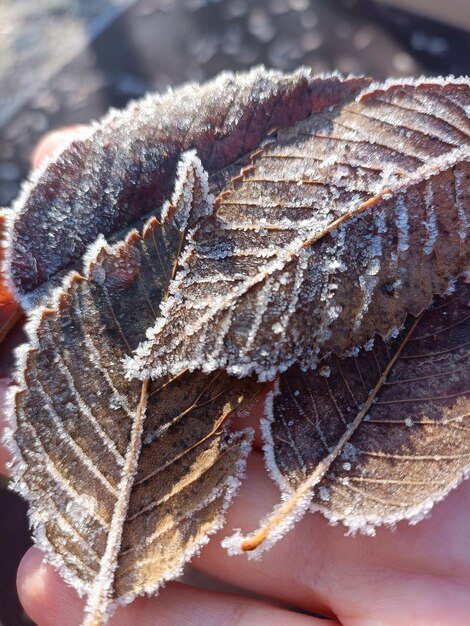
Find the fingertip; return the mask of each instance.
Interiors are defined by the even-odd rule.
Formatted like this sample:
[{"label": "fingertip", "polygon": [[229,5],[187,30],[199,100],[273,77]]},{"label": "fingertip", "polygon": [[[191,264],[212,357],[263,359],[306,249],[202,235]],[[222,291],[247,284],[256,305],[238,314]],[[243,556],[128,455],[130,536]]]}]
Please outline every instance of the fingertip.
[{"label": "fingertip", "polygon": [[31,599],[37,600],[43,595],[44,589],[44,566],[42,553],[37,548],[31,548],[24,556],[20,563],[17,575],[17,588],[19,596],[25,608],[31,605]]},{"label": "fingertip", "polygon": [[17,577],[17,588],[19,597],[25,611],[38,626],[55,626],[59,624],[63,626],[75,626],[81,622],[83,611],[83,602],[74,590],[63,581],[50,565],[45,562],[43,553],[33,546],[24,556],[19,567]]},{"label": "fingertip", "polygon": [[91,131],[91,127],[86,125],[75,125],[52,131],[44,135],[35,148],[31,157],[32,168],[35,169],[42,164],[44,160],[53,156],[61,150],[66,148],[73,140],[84,139],[88,137]]}]

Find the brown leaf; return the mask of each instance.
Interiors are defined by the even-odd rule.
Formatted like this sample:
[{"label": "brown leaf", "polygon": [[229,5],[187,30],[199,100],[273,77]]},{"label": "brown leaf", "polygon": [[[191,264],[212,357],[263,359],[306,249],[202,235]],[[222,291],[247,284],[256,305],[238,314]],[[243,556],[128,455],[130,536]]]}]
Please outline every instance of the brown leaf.
[{"label": "brown leaf", "polygon": [[200,224],[182,262],[185,267],[171,288],[173,295],[165,304],[148,341],[140,348],[128,371],[143,377],[178,371],[182,367],[212,369],[222,367],[239,377],[256,372],[261,380],[269,380],[295,362],[310,367],[331,350],[340,355],[369,341],[377,332],[386,338],[401,328],[407,311],[416,315],[431,302],[434,294],[444,295],[455,276],[468,268],[470,257],[469,217],[470,195],[470,80],[449,78],[391,82],[365,89],[352,102],[348,100],[278,133],[277,139],[252,155],[253,165],[243,171],[216,200],[216,214]]},{"label": "brown leaf", "polygon": [[205,212],[206,184],[200,163],[192,153],[183,158],[172,203],[163,209],[163,224],[152,218],[139,236],[134,230],[125,241],[110,248],[102,238],[88,251],[85,274],[71,273],[55,296],[50,307],[37,309],[28,327],[30,344],[22,347],[16,378],[19,384],[10,398],[15,416],[9,443],[16,462],[12,470],[17,489],[28,499],[36,542],[69,583],[88,597],[85,626],[104,624],[117,605],[127,603],[139,594],[155,592],[164,581],[178,576],[183,566],[222,524],[225,511],[237,487],[250,446],[251,432],[228,433],[227,420],[242,401],[255,397],[259,386],[252,381],[231,380],[224,371],[211,374],[181,372],[177,377],[148,382],[126,380],[121,360],[132,352],[155,317],[155,310],[166,293],[187,226]]},{"label": "brown leaf", "polygon": [[267,412],[272,417],[264,423],[266,461],[271,474],[283,491],[283,502],[263,523],[259,531],[241,541],[242,549],[260,552],[275,541],[308,509],[321,511],[331,522],[342,522],[352,531],[372,532],[376,524],[392,524],[405,518],[414,523],[423,518],[435,503],[446,495],[470,472],[470,285],[462,284],[456,292],[444,299],[437,299],[433,306],[417,318],[409,316],[400,337],[387,344],[378,339],[369,350],[342,360],[331,356],[319,371],[304,372],[296,365],[281,375],[277,389],[268,400]]},{"label": "brown leaf", "polygon": [[363,78],[353,78],[342,81],[337,77],[314,78],[306,68],[289,75],[258,68],[244,74],[224,73],[203,85],[191,84],[163,95],[152,95],[131,104],[122,112],[112,112],[93,128],[89,138],[75,141],[28,184],[15,205],[16,217],[11,229],[10,255],[6,267],[24,306],[31,307],[49,290],[48,281],[57,282],[64,271],[79,267],[82,255],[99,234],[120,239],[124,230],[134,226],[140,229],[142,219],[152,215],[160,218],[161,207],[171,194],[177,165],[182,152],[195,148],[208,174],[215,175],[256,149],[273,130],[286,127],[353,94],[370,80]]}]

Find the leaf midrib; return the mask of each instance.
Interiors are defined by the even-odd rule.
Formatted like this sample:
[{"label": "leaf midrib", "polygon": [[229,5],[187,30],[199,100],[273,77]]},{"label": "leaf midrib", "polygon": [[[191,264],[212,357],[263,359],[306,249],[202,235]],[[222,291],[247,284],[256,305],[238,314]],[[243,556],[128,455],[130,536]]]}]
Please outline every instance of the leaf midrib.
[{"label": "leaf midrib", "polygon": [[139,459],[140,453],[140,448],[148,394],[149,378],[142,382],[140,401],[136,409],[135,419],[132,425],[131,434],[118,488],[119,496],[115,504],[105,550],[100,563],[100,568],[95,580],[93,588],[88,598],[86,609],[87,616],[83,622],[83,626],[100,626],[106,622],[117,570],[117,565],[124,527],[124,521],[126,517]]}]

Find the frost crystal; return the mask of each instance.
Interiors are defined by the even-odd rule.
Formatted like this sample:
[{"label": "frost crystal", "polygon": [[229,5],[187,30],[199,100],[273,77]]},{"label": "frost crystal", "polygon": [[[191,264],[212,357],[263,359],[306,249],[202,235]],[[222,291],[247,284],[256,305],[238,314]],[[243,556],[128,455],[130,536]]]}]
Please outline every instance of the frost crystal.
[{"label": "frost crystal", "polygon": [[404,197],[400,194],[397,198],[395,204],[395,215],[398,232],[398,244],[397,248],[400,253],[406,252],[409,247],[409,232],[408,209],[405,203]]},{"label": "frost crystal", "polygon": [[435,211],[433,186],[431,182],[426,182],[425,193],[426,219],[424,223],[427,232],[427,239],[424,246],[424,251],[427,255],[431,254],[434,249],[434,246],[438,236],[437,219]]}]

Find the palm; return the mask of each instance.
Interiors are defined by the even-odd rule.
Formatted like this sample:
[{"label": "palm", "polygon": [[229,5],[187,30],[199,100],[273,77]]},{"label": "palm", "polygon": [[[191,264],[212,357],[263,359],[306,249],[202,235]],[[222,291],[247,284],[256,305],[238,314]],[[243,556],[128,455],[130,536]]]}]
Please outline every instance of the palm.
[{"label": "palm", "polygon": [[[248,594],[259,594],[305,610],[337,617],[332,623],[347,626],[461,626],[470,623],[470,540],[466,522],[470,517],[470,485],[467,481],[434,509],[431,518],[415,526],[400,523],[395,531],[380,528],[375,537],[345,537],[343,526],[331,527],[319,514],[309,515],[260,561],[249,561],[244,557],[228,557],[220,545],[220,537],[216,536],[193,563],[195,568],[243,589]],[[229,595],[174,583],[167,586],[158,597],[140,600],[118,611],[112,622],[113,626],[128,624],[178,626],[197,624],[224,626],[231,624],[282,626],[304,626],[325,623],[320,620],[243,595]],[[75,626],[81,622],[83,603],[49,566],[43,565],[41,553],[32,549],[24,558],[18,575],[19,593],[26,610],[39,626]],[[278,489],[267,476],[257,439],[258,448],[251,456],[247,478],[228,515],[225,534],[236,528],[251,531],[279,498]],[[36,161],[52,150],[63,137],[58,136],[45,144],[36,154]],[[260,404],[249,419],[254,426],[259,420]],[[6,451],[0,448],[0,471],[5,469]],[[0,402],[4,396],[6,387],[0,385]],[[0,412],[0,431],[3,418]]]}]

